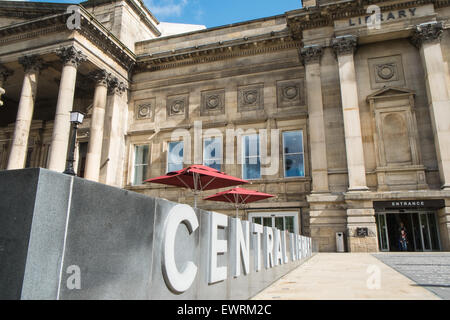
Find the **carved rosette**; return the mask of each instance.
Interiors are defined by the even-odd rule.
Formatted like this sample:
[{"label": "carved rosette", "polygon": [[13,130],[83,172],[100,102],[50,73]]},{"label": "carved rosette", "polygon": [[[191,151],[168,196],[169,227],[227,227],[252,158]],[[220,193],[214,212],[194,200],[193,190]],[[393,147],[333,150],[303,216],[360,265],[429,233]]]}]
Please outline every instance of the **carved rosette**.
[{"label": "carved rosette", "polygon": [[65,65],[70,65],[75,67],[76,69],[82,62],[86,61],[87,57],[81,52],[83,51],[76,50],[74,46],[69,46],[71,47],[66,47],[58,49],[56,52],[59,57],[60,57],[64,64]]},{"label": "carved rosette", "polygon": [[416,26],[414,33],[411,39],[412,44],[419,48],[426,42],[431,42],[440,41],[443,33],[444,27],[442,22],[434,22],[430,23],[426,23],[422,24]]},{"label": "carved rosette", "polygon": [[343,55],[354,54],[356,50],[357,46],[357,40],[356,36],[350,35],[348,36],[343,36],[333,39],[331,44],[336,56]]},{"label": "carved rosette", "polygon": [[92,72],[88,75],[89,78],[96,82],[96,85],[101,85],[107,87],[108,87],[111,77],[110,73],[103,69],[99,69],[101,70],[96,70]]},{"label": "carved rosette", "polygon": [[44,61],[36,55],[32,55],[28,56],[23,56],[18,59],[18,62],[23,66],[25,73],[34,72],[38,72],[44,68],[45,66]]},{"label": "carved rosette", "polygon": [[321,58],[323,55],[323,49],[321,46],[315,45],[313,46],[305,46],[305,47],[301,49],[300,53],[302,60],[304,64],[320,63]]}]

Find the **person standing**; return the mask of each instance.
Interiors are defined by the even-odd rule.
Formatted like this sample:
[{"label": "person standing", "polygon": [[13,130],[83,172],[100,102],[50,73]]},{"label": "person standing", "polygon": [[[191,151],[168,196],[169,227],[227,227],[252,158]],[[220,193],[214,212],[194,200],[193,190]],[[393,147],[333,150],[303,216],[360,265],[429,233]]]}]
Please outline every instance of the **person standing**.
[{"label": "person standing", "polygon": [[403,222],[400,223],[399,234],[399,250],[402,251],[408,251],[408,242],[406,229]]}]

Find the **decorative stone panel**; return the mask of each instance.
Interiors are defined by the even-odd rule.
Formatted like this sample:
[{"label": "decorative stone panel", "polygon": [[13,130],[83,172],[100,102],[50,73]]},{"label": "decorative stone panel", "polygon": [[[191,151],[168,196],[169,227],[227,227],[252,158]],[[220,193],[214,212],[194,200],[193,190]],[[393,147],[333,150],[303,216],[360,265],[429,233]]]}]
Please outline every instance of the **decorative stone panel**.
[{"label": "decorative stone panel", "polygon": [[238,112],[258,110],[264,108],[264,88],[262,84],[255,84],[257,85],[244,86],[238,88]]},{"label": "decorative stone panel", "polygon": [[135,104],[135,119],[138,120],[149,120],[154,121],[155,106],[156,102],[156,98],[150,98],[152,99],[140,100],[136,101]]},{"label": "decorative stone panel", "polygon": [[372,89],[380,89],[386,86],[405,87],[405,80],[402,59],[401,55],[394,55],[394,56],[375,58],[369,59],[369,66],[371,86]]},{"label": "decorative stone panel", "polygon": [[189,95],[187,94],[184,94],[180,95],[168,96],[166,102],[167,118],[171,118],[175,117],[182,118],[188,118],[189,106]]},{"label": "decorative stone panel", "polygon": [[216,115],[225,113],[225,92],[224,88],[219,90],[205,91],[201,93],[201,116]]},{"label": "decorative stone panel", "polygon": [[305,99],[304,86],[304,82],[301,78],[297,80],[277,81],[277,102],[279,108],[287,107],[304,106],[306,102]]}]

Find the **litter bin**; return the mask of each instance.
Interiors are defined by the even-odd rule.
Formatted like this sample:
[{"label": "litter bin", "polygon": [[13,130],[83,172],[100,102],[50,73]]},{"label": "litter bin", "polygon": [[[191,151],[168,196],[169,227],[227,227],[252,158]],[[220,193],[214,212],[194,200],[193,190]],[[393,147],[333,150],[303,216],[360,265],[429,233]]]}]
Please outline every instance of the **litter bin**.
[{"label": "litter bin", "polygon": [[345,252],[344,245],[344,233],[342,232],[337,232],[336,235],[336,244],[337,252]]}]

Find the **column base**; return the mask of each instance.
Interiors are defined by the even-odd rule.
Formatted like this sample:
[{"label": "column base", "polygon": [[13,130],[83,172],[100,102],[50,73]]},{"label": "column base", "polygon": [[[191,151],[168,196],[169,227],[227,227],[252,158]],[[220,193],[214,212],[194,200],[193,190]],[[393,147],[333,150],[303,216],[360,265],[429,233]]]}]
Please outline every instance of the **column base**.
[{"label": "column base", "polygon": [[361,187],[357,187],[349,188],[347,192],[360,192],[369,191],[369,188],[367,186],[363,186]]}]

